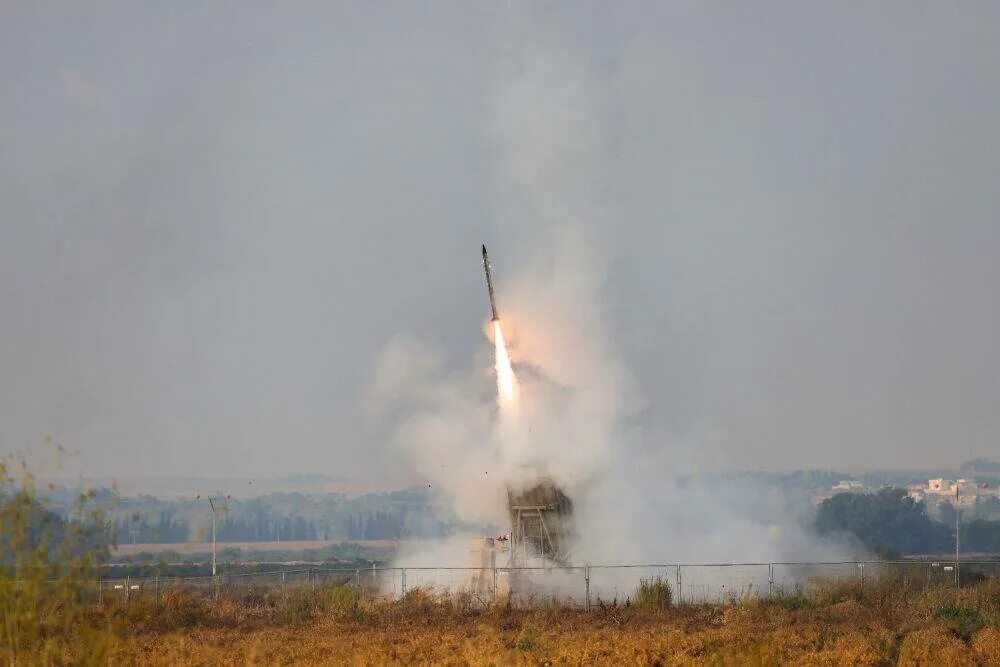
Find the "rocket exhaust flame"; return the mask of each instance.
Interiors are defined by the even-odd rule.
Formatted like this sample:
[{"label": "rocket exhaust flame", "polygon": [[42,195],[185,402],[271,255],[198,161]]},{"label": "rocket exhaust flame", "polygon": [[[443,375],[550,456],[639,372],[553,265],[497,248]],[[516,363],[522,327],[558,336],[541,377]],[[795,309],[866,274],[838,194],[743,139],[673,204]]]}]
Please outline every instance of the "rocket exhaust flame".
[{"label": "rocket exhaust flame", "polygon": [[516,393],[516,379],[511,366],[499,319],[493,319],[495,350],[495,366],[498,394],[498,398],[501,408],[510,408],[514,406]]}]

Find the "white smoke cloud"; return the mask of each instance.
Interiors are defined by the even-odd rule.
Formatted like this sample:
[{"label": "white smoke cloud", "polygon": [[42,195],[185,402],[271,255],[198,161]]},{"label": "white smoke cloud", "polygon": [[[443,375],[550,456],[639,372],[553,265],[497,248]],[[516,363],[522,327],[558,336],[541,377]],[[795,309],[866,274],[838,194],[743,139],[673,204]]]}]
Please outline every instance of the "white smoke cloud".
[{"label": "white smoke cloud", "polygon": [[[439,500],[464,521],[497,526],[506,525],[506,487],[531,484],[540,474],[551,478],[575,499],[578,540],[572,556],[576,562],[697,562],[830,556],[828,548],[816,544],[777,503],[757,517],[745,508],[757,491],[708,485],[694,475],[693,448],[687,444],[644,442],[645,434],[629,429],[630,419],[644,406],[635,382],[616,345],[604,287],[611,258],[604,256],[602,238],[583,229],[613,231],[614,208],[609,195],[608,150],[604,125],[606,83],[568,51],[547,47],[526,47],[514,64],[502,62],[489,117],[489,132],[497,147],[495,182],[497,217],[521,222],[507,224],[514,243],[525,256],[512,276],[506,256],[495,255],[498,306],[519,384],[519,401],[515,411],[498,411],[487,344],[462,374],[445,374],[442,351],[409,339],[391,344],[382,357],[372,398],[382,414],[395,414],[393,443],[437,492]],[[402,562],[428,564],[425,551],[404,554]],[[441,565],[463,564],[464,550],[455,545],[456,554]]]}]

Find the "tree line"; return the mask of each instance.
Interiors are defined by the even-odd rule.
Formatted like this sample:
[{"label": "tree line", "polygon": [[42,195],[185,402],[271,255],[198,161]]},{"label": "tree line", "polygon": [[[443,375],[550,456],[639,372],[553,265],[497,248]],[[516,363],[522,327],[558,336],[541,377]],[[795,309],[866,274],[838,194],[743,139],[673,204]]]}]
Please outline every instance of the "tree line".
[{"label": "tree line", "polygon": [[[271,542],[333,540],[397,540],[412,536],[414,532],[402,513],[378,511],[365,515],[349,515],[337,523],[322,523],[300,516],[263,519],[259,516],[234,517],[224,514],[217,522],[217,540],[221,542]],[[166,544],[193,541],[207,541],[211,535],[210,517],[194,521],[163,511],[156,517],[140,514],[114,517],[110,528],[119,543],[149,543]]]},{"label": "tree line", "polygon": [[[823,501],[820,505],[815,519],[815,528],[821,535],[838,536],[849,535],[872,553],[884,557],[899,555],[939,554],[954,552],[955,547],[955,524],[934,520],[929,516],[925,503],[911,499],[903,488],[886,488],[874,493],[863,494],[841,493]],[[1000,521],[977,519],[960,525],[959,536],[962,552],[1000,553]]]}]

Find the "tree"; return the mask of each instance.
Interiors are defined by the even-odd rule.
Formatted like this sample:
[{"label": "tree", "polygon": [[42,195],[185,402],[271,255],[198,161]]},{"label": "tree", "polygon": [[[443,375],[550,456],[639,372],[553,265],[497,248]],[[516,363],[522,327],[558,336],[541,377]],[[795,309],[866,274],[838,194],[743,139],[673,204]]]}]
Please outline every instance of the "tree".
[{"label": "tree", "polygon": [[888,488],[873,494],[840,493],[822,502],[816,518],[816,529],[821,534],[847,533],[853,535],[867,548],[876,553],[923,554],[948,552],[954,545],[954,537],[952,529],[943,523],[933,521],[928,517],[925,505],[908,497],[904,489]]},{"label": "tree", "polygon": [[961,544],[963,552],[989,553],[993,554],[1000,553],[1000,521],[974,520],[961,526]]}]

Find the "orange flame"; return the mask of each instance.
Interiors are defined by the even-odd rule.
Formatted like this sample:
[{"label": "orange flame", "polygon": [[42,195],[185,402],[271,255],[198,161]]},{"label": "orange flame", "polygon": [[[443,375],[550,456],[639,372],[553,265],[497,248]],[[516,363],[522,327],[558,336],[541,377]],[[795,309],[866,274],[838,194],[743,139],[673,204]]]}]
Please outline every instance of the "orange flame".
[{"label": "orange flame", "polygon": [[502,408],[509,408],[514,406],[516,392],[516,379],[512,369],[499,320],[494,320],[495,366],[499,402]]}]

